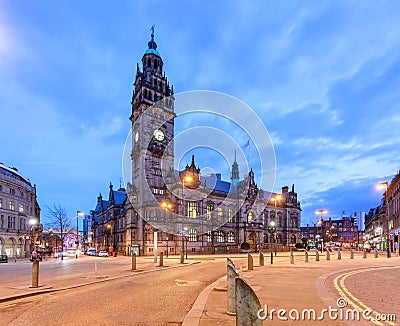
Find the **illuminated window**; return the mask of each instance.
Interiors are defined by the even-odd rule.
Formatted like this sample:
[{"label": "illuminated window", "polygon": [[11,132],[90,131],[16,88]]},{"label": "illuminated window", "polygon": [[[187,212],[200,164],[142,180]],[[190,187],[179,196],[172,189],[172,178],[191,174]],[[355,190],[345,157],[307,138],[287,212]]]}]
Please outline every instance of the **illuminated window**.
[{"label": "illuminated window", "polygon": [[212,242],[212,231],[208,231],[207,234],[207,240],[205,241],[209,242]]},{"label": "illuminated window", "polygon": [[235,236],[234,232],[229,232],[227,237],[227,241],[230,243],[234,243],[235,241]]},{"label": "illuminated window", "polygon": [[217,218],[218,222],[222,222],[223,220],[223,212],[222,207],[218,207],[217,210]]},{"label": "illuminated window", "polygon": [[10,201],[9,204],[9,209],[14,211],[15,209],[15,205],[14,201]]},{"label": "illuminated window", "polygon": [[228,222],[231,223],[233,222],[233,210],[230,208],[228,208]]},{"label": "illuminated window", "polygon": [[222,231],[218,231],[217,234],[217,242],[221,242],[220,243],[225,241],[224,237],[224,233]]},{"label": "illuminated window", "polygon": [[19,212],[23,213],[24,211],[24,205],[22,204],[20,204],[19,208]]},{"label": "illuminated window", "polygon": [[188,241],[193,241],[191,242],[197,241],[197,231],[194,229],[190,229],[189,232],[189,237]]},{"label": "illuminated window", "polygon": [[188,204],[187,208],[188,212],[187,213],[189,218],[195,218],[199,215],[198,202],[189,201]]},{"label": "illuminated window", "polygon": [[2,208],[2,198],[0,198],[0,208]]},{"label": "illuminated window", "polygon": [[209,222],[212,218],[212,214],[213,210],[214,209],[212,205],[207,205],[206,210],[206,218]]},{"label": "illuminated window", "polygon": [[249,213],[248,211],[247,217],[247,221],[250,222],[254,220],[254,213],[250,211]]}]

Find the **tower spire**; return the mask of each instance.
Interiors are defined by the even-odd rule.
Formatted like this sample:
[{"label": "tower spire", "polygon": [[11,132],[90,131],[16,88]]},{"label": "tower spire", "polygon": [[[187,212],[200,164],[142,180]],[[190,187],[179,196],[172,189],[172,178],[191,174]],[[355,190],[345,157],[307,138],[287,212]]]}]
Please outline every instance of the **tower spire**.
[{"label": "tower spire", "polygon": [[234,161],[232,165],[231,178],[232,184],[235,188],[236,187],[239,181],[239,173],[238,164],[236,160],[236,150],[235,148],[234,155]]}]

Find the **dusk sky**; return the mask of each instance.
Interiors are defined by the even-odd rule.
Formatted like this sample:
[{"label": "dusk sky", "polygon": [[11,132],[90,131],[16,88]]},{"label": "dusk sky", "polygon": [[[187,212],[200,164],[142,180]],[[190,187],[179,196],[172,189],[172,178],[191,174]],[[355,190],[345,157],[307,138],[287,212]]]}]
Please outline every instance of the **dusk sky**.
[{"label": "dusk sky", "polygon": [[[110,180],[118,189],[122,171],[122,151],[130,127],[131,99],[136,66],[147,48],[151,25],[155,25],[155,37],[168,79],[177,93],[194,90],[208,90],[226,93],[244,102],[257,113],[270,134],[275,149],[277,170],[275,191],[280,191],[282,186],[295,184],[302,207],[302,225],[316,221],[315,210],[325,208],[333,218],[369,209],[379,204],[382,193],[373,186],[380,181],[389,181],[400,168],[398,153],[400,146],[400,2],[390,1],[119,1],[23,1],[1,0],[0,5],[0,121],[1,130],[0,162],[15,168],[37,185],[39,205],[45,222],[46,206],[56,202],[65,206],[70,217],[74,217],[78,209],[87,213],[95,207],[98,194],[107,197]],[[196,158],[200,166],[219,166],[208,154]],[[229,179],[229,171],[223,170],[223,179]],[[242,177],[246,172],[241,164],[239,168]],[[237,143],[243,145],[247,138],[240,138]],[[177,131],[185,127],[177,121]]]}]

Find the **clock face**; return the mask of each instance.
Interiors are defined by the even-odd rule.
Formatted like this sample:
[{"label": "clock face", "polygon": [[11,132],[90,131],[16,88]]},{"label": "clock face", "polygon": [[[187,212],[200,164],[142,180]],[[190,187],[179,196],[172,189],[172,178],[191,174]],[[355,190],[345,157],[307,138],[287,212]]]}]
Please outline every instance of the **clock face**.
[{"label": "clock face", "polygon": [[139,138],[139,132],[137,131],[135,135],[135,142],[138,142]]},{"label": "clock face", "polygon": [[155,130],[153,134],[154,138],[158,141],[163,141],[165,137],[164,132],[158,129],[156,130]]}]

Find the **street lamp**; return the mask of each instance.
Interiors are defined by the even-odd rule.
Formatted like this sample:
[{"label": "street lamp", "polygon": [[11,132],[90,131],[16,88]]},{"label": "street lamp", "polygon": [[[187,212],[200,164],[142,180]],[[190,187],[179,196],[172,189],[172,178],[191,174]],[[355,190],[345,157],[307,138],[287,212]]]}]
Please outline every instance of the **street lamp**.
[{"label": "street lamp", "polygon": [[109,231],[109,234],[107,236],[107,252],[109,252],[109,248],[110,246],[109,244],[112,230],[112,226],[111,224],[107,224],[106,227]]},{"label": "street lamp", "polygon": [[190,175],[185,175],[182,179],[182,207],[183,217],[185,217],[185,209],[184,192],[185,182],[188,183],[194,182],[192,181],[194,180],[193,177]]},{"label": "street lamp", "polygon": [[316,223],[319,224],[321,227],[321,233],[320,237],[321,245],[321,254],[323,251],[323,241],[324,243],[323,236],[323,215],[328,213],[326,209],[317,209],[315,213],[320,215],[320,220]]},{"label": "street lamp", "polygon": [[388,182],[386,180],[385,182],[381,182],[375,187],[380,190],[385,190],[385,213],[387,222],[386,225],[387,229],[386,236],[386,242],[387,258],[390,258],[391,256],[390,245],[390,231],[389,216],[388,197],[387,190],[388,186]]},{"label": "street lamp", "polygon": [[[277,207],[277,202],[281,200],[282,196],[278,194],[271,198],[271,200],[275,202],[274,203],[275,208],[274,211],[274,219],[270,224],[274,223],[273,224],[274,232],[275,234],[276,232],[276,225]],[[275,253],[275,257],[276,255],[276,246],[274,244]],[[273,241],[274,239],[274,234],[273,235]],[[275,241],[274,242],[275,244]]]},{"label": "street lamp", "polygon": [[[274,221],[272,221],[271,220],[270,225],[268,228],[268,232],[271,233],[272,240],[271,253],[271,262],[272,260],[272,254],[275,241],[274,236],[275,231],[276,233],[276,229],[275,225],[276,225]],[[275,254],[276,256],[276,252],[275,250]]]},{"label": "street lamp", "polygon": [[[78,229],[79,230],[78,226],[79,222],[79,216],[83,216],[85,214],[82,211],[78,210],[77,209],[76,222],[76,250],[80,249],[79,248],[79,233]],[[78,254],[76,252],[76,258],[78,258]]]}]

